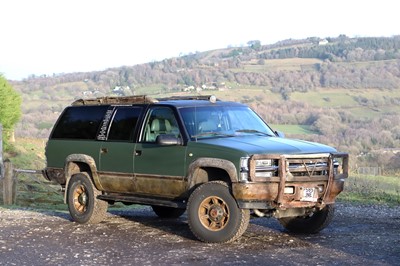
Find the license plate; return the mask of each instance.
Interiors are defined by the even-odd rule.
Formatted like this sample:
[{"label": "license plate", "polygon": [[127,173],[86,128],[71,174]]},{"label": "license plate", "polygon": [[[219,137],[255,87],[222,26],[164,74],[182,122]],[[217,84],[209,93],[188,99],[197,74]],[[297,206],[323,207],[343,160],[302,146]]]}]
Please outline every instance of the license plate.
[{"label": "license plate", "polygon": [[315,202],[317,201],[317,197],[314,195],[316,195],[315,190],[317,189],[313,188],[303,188],[302,190],[301,201],[308,201]]}]

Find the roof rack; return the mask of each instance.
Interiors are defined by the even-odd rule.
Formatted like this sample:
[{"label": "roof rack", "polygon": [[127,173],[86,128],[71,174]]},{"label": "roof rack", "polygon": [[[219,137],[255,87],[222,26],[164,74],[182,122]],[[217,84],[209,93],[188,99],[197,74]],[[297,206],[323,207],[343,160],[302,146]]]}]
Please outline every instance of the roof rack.
[{"label": "roof rack", "polygon": [[158,100],[145,95],[140,95],[139,96],[135,96],[113,97],[103,97],[87,99],[79,99],[73,102],[72,104],[73,106],[82,105],[91,105],[112,104],[136,104],[134,103],[143,104],[156,103],[159,101]]},{"label": "roof rack", "polygon": [[[192,95],[188,96],[173,96],[162,98],[158,98],[156,99],[160,101],[177,100],[205,100],[209,101],[211,97],[216,97],[213,95]],[[217,99],[216,99],[217,101],[219,100]]]},{"label": "roof rack", "polygon": [[86,105],[90,105],[113,104],[121,104],[119,105],[128,104],[143,104],[158,103],[159,101],[178,100],[196,100],[219,101],[215,96],[211,95],[203,95],[181,96],[174,96],[162,98],[157,98],[157,99],[150,97],[146,95],[139,95],[137,96],[130,96],[102,97],[86,99],[78,99],[72,103],[73,106]]}]

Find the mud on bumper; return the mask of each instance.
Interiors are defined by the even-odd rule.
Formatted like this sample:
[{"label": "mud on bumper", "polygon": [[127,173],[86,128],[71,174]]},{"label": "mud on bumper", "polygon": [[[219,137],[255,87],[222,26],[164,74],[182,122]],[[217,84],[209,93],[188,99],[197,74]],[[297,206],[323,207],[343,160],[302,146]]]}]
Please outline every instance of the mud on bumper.
[{"label": "mud on bumper", "polygon": [[348,167],[349,157],[347,153],[325,153],[321,154],[283,155],[254,155],[248,159],[248,177],[246,182],[233,183],[232,190],[233,194],[241,208],[252,209],[282,209],[314,207],[319,208],[323,208],[326,204],[330,204],[334,203],[337,196],[343,189],[344,185],[344,179],[348,177]]}]

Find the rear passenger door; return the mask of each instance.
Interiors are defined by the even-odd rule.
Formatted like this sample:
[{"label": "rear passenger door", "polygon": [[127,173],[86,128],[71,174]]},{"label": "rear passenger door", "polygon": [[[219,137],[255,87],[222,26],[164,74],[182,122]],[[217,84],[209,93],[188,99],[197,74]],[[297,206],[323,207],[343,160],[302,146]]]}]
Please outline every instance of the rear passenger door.
[{"label": "rear passenger door", "polygon": [[134,170],[137,187],[137,192],[143,194],[148,194],[171,198],[179,197],[182,193],[186,191],[185,169],[186,151],[186,146],[182,145],[160,145],[156,143],[157,136],[163,134],[171,135],[177,138],[182,138],[181,130],[175,113],[172,108],[165,106],[152,106],[147,112],[139,141],[135,147],[134,166]]},{"label": "rear passenger door", "polygon": [[135,192],[136,189],[133,177],[133,159],[135,147],[133,140],[134,133],[141,113],[143,108],[140,106],[122,106],[109,109],[109,113],[112,113],[109,124],[107,126],[107,113],[100,131],[98,138],[104,138],[99,152],[100,154],[100,165],[99,170],[100,178],[100,182],[104,190],[110,192]]}]

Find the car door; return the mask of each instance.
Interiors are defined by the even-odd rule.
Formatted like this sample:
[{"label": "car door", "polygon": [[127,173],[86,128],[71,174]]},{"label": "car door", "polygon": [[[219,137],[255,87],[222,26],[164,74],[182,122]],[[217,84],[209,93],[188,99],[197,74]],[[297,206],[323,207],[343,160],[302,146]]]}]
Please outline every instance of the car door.
[{"label": "car door", "polygon": [[[100,149],[99,178],[100,183],[105,191],[112,192],[126,192],[133,193],[136,189],[133,173],[133,160],[135,145],[133,138],[134,132],[139,118],[143,108],[140,106],[120,106],[113,112],[110,126],[101,127],[100,131],[108,129],[108,132],[103,132],[105,136]],[[101,137],[102,132],[100,132]]]},{"label": "car door", "polygon": [[135,149],[134,164],[134,169],[137,191],[138,193],[170,198],[175,198],[181,196],[186,190],[185,168],[186,146],[179,144],[163,145],[157,144],[156,140],[158,135],[167,135],[178,139],[182,138],[181,130],[177,121],[177,117],[172,108],[165,106],[152,106],[147,112],[139,141],[136,145]]}]

